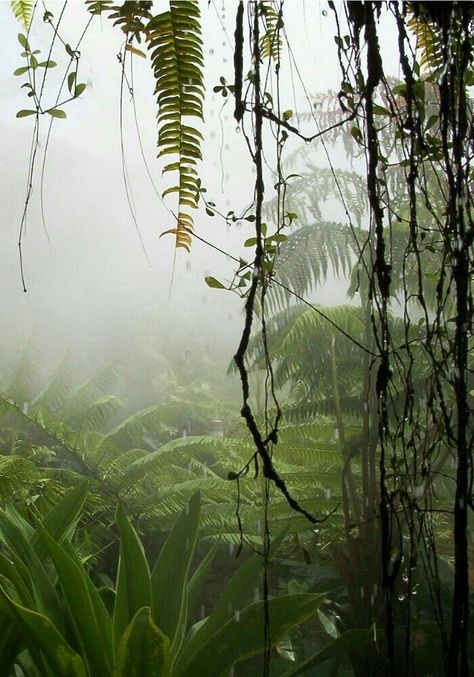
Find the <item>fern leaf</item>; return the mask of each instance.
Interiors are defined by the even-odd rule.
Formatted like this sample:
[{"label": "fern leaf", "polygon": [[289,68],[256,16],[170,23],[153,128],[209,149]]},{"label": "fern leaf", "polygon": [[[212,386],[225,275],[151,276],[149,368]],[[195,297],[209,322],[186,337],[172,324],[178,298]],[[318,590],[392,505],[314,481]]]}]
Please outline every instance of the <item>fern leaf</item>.
[{"label": "fern leaf", "polygon": [[262,2],[260,5],[260,12],[264,18],[266,30],[260,41],[260,50],[262,58],[270,58],[279,64],[282,47],[281,33],[283,26],[283,21],[281,12],[276,10],[273,2]]},{"label": "fern leaf", "polygon": [[196,128],[185,123],[186,118],[197,118],[203,121],[203,107],[204,85],[202,69],[203,61],[199,6],[195,0],[170,0],[169,10],[152,18],[148,25],[149,45],[155,81],[155,92],[158,104],[158,158],[174,154],[178,159],[165,165],[163,173],[178,172],[178,184],[164,191],[163,196],[176,192],[178,200],[178,213],[176,226],[166,231],[175,235],[177,248],[190,250],[193,219],[187,210],[197,208],[199,197],[199,181],[195,166],[202,156],[200,146],[202,135]]},{"label": "fern leaf", "polygon": [[26,30],[28,30],[30,26],[33,12],[33,9],[35,4],[34,0],[11,0],[11,7],[15,16],[23,25]]}]

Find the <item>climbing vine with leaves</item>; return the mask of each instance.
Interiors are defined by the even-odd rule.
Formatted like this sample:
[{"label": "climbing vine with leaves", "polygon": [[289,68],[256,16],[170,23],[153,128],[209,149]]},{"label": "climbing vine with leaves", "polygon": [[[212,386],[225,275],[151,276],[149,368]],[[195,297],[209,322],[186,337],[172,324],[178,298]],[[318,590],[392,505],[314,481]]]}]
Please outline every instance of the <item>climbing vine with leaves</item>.
[{"label": "climbing vine with leaves", "polygon": [[[257,449],[249,464],[230,478],[238,481],[252,466],[287,496],[291,508],[306,514],[278,474],[277,445],[281,410],[275,395],[273,367],[267,333],[266,302],[269,288],[282,286],[272,257],[278,257],[278,244],[266,238],[261,212],[265,187],[260,165],[263,146],[263,122],[269,123],[281,148],[289,133],[309,141],[347,126],[367,166],[365,183],[369,205],[358,215],[367,217],[367,227],[355,229],[342,191],[337,183],[357,246],[359,290],[364,290],[370,359],[366,365],[366,405],[376,426],[378,443],[369,450],[370,488],[364,488],[365,515],[370,525],[372,548],[380,541],[380,600],[386,637],[385,658],[379,666],[387,674],[410,674],[414,668],[411,605],[399,603],[412,595],[414,574],[420,568],[428,577],[434,613],[442,642],[446,674],[468,674],[469,582],[468,512],[472,507],[472,450],[474,441],[469,389],[472,382],[472,346],[468,335],[472,328],[473,222],[470,198],[472,143],[472,105],[466,89],[472,84],[473,11],[468,5],[420,3],[382,7],[375,3],[346,3],[341,11],[330,3],[335,15],[342,81],[338,99],[345,116],[309,137],[288,121],[291,114],[272,108],[279,94],[262,90],[264,57],[274,58],[275,75],[279,70],[280,49],[270,50],[268,44],[278,44],[284,23],[282,4],[268,17],[267,3],[252,4],[249,41],[253,67],[247,79],[249,95],[242,100],[242,2],[237,13],[234,96],[236,120],[252,118],[252,135],[247,139],[256,169],[254,197],[255,235],[248,243],[256,248],[248,287],[244,284],[245,324],[236,359],[244,397],[242,413]],[[441,600],[437,553],[437,486],[441,474],[454,484],[450,514],[453,537],[453,589],[451,601]],[[261,357],[266,373],[265,421],[261,430],[250,407],[246,358],[254,318],[260,323]],[[397,33],[402,80],[394,83],[386,74],[380,47],[379,19],[383,11],[392,17]],[[277,152],[277,194],[273,212],[278,234],[284,223],[285,179]],[[403,340],[393,332],[391,309],[396,301],[400,304],[404,330]],[[407,199],[397,193],[402,180],[408,192]],[[407,628],[401,641],[397,629],[403,621]],[[247,274],[247,262],[241,262],[238,272]],[[399,594],[402,578],[408,591]],[[262,42],[259,36],[263,26],[267,31]],[[425,375],[420,389],[420,368]],[[305,514],[314,523],[320,518]]]}]

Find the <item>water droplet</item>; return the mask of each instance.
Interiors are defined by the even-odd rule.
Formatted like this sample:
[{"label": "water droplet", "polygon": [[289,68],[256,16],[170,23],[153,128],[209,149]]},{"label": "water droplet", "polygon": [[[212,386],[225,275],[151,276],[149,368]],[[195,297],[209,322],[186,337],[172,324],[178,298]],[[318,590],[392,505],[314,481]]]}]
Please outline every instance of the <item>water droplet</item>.
[{"label": "water droplet", "polygon": [[402,593],[398,595],[399,602],[400,601],[404,601],[406,597],[406,594],[404,593]]},{"label": "water droplet", "polygon": [[235,610],[234,615],[235,620],[237,623],[240,622],[240,612],[239,610]]},{"label": "water droplet", "polygon": [[240,133],[241,129],[240,131],[240,125],[237,125],[235,129],[236,133]]},{"label": "water droplet", "polygon": [[325,18],[326,17],[328,13],[326,9],[324,9],[322,10],[322,14]]}]

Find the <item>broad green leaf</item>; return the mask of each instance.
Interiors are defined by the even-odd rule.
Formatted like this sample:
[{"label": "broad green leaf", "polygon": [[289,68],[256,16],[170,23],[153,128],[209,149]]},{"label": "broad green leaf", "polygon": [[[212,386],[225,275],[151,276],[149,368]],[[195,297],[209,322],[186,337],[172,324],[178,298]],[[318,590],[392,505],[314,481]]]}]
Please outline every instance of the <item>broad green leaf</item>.
[{"label": "broad green leaf", "polygon": [[14,563],[7,559],[4,555],[0,554],[0,575],[9,580],[14,587],[19,601],[24,605],[29,607],[34,606],[34,602],[31,589],[33,584],[29,575],[28,569],[24,566],[20,560]]},{"label": "broad green leaf", "polygon": [[19,33],[17,37],[18,37],[18,41],[22,47],[26,50],[29,50],[29,44],[27,39],[26,36],[20,33]]},{"label": "broad green leaf", "polygon": [[96,616],[90,593],[94,592],[101,604],[102,602],[96,589],[87,585],[86,579],[87,575],[82,566],[78,566],[60,546],[45,533],[43,533],[44,541],[58,573],[67,606],[76,638],[89,671],[91,675],[100,675],[105,677],[112,674],[111,665],[112,657],[106,635],[105,628],[102,628]]},{"label": "broad green leaf", "polygon": [[188,607],[190,611],[193,609],[196,599],[199,594],[207,574],[213,562],[219,546],[218,540],[212,547],[201,562],[191,577],[187,586],[188,603]]},{"label": "broad green leaf", "polygon": [[374,115],[385,116],[391,117],[392,113],[386,108],[377,104],[373,104],[373,111]]},{"label": "broad green leaf", "polygon": [[19,76],[23,74],[29,70],[30,69],[26,66],[22,67],[21,67],[15,70],[13,74],[16,76]]},{"label": "broad green leaf", "polygon": [[[65,538],[70,539],[74,532],[88,492],[88,482],[84,481],[67,493],[48,513],[42,521],[42,527],[54,540],[57,544],[61,544]],[[31,542],[39,559],[43,559],[47,551],[47,549],[41,537],[42,530],[37,530],[33,536]]]},{"label": "broad green leaf", "polygon": [[187,583],[191,561],[194,553],[199,523],[200,507],[200,494],[196,493],[179,517],[159,555],[152,574],[152,585],[153,603],[152,610],[153,618],[160,628],[169,637],[173,650],[176,642],[180,643],[179,631],[186,625],[187,607]]},{"label": "broad green leaf", "polygon": [[117,665],[113,677],[169,677],[171,673],[170,662],[170,644],[169,640],[152,620],[150,608],[144,607],[138,611],[125,631],[118,649]]},{"label": "broad green leaf", "polygon": [[[97,624],[101,631],[104,651],[110,658],[109,663],[112,664],[114,651],[113,640],[113,624],[112,620],[115,597],[115,591],[108,588],[108,595],[103,593],[102,588],[97,588],[85,570],[78,554],[70,542],[66,541],[63,545],[63,548],[70,558],[81,571],[84,571],[84,578],[94,610],[94,613],[97,620]],[[110,611],[108,605],[110,603]]]},{"label": "broad green leaf", "polygon": [[120,503],[115,514],[120,533],[120,556],[117,576],[116,595],[114,614],[114,642],[116,651],[123,634],[137,611],[144,607],[151,607],[152,598],[150,580],[150,571],[142,545],[121,504]]},{"label": "broad green leaf", "polygon": [[24,110],[17,111],[16,118],[21,118],[33,115],[36,115],[37,111],[35,110]]},{"label": "broad green leaf", "polygon": [[28,569],[33,585],[32,593],[35,601],[35,606],[39,611],[47,613],[55,624],[61,627],[61,615],[54,585],[54,581],[43,566],[27,536],[28,530],[21,527],[21,519],[17,514],[16,518],[0,513],[0,538],[8,547],[14,561],[19,561]]},{"label": "broad green leaf", "polygon": [[256,556],[249,559],[237,569],[231,578],[209,616],[192,635],[188,636],[177,659],[176,668],[179,674],[186,674],[187,668],[201,648],[233,615],[235,610],[244,607],[248,601],[249,593],[252,594],[262,567],[262,557]]},{"label": "broad green leaf", "polygon": [[52,117],[62,119],[66,118],[66,114],[63,110],[55,108],[45,111],[45,112],[52,116]]},{"label": "broad green leaf", "polygon": [[75,81],[77,76],[77,73],[78,72],[74,71],[68,74],[67,80],[68,88],[71,94],[73,94],[73,89]]},{"label": "broad green leaf", "polygon": [[86,84],[84,83],[79,83],[76,87],[74,92],[74,96],[77,97],[78,97],[84,92],[86,88]]},{"label": "broad green leaf", "polygon": [[76,654],[48,617],[25,607],[17,603],[2,590],[0,593],[7,602],[23,628],[26,645],[33,646],[33,652],[38,645],[51,668],[52,674],[64,677],[87,677],[87,673],[83,662],[80,656]]},{"label": "broad green leaf", "polygon": [[[225,670],[229,669],[237,662],[260,653],[264,647],[264,614],[263,601],[249,605],[241,611],[235,609],[233,618],[217,630],[210,639],[202,644],[190,663],[186,666],[177,665],[172,677],[194,677],[198,675],[220,675]],[[270,599],[269,604],[270,623],[272,642],[277,642],[292,628],[300,624],[317,611],[326,598],[325,594],[297,594]]]},{"label": "broad green leaf", "polygon": [[215,278],[211,276],[206,276],[205,279],[206,284],[211,288],[221,289],[225,289],[225,285],[224,285],[219,281]]}]

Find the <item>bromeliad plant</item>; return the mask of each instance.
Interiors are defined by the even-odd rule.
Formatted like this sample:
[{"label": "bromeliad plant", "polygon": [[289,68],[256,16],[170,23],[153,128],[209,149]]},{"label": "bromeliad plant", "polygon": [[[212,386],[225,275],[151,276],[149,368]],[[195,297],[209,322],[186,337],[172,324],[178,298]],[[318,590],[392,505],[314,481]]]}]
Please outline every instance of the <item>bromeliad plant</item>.
[{"label": "bromeliad plant", "polygon": [[[115,587],[97,587],[70,541],[87,495],[87,484],[82,484],[71,491],[34,528],[12,507],[0,514],[0,534],[3,552],[0,556],[0,670],[3,675],[19,674],[36,676],[67,675],[72,677],[141,676],[154,677],[203,675],[220,675],[238,662],[263,651],[263,602],[245,603],[248,592],[261,570],[261,558],[254,557],[246,561],[235,573],[209,616],[190,627],[189,614],[215,553],[215,547],[204,559],[191,577],[190,570],[197,538],[200,509],[199,493],[194,496],[177,521],[151,571],[139,537],[120,504],[117,509],[116,518],[120,533],[120,555]],[[314,613],[324,602],[325,594],[299,594],[277,597],[269,601],[273,643]]]}]

